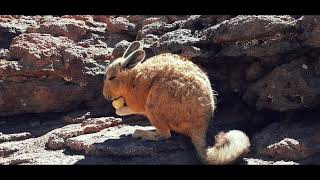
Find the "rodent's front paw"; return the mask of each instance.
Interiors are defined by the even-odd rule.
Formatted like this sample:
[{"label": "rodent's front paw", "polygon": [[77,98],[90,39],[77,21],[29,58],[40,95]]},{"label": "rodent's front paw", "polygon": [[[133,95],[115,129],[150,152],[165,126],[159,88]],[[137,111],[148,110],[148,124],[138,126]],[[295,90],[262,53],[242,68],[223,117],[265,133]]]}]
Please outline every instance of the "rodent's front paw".
[{"label": "rodent's front paw", "polygon": [[116,109],[116,114],[120,116],[125,116],[135,114],[128,106],[123,106],[123,107]]}]

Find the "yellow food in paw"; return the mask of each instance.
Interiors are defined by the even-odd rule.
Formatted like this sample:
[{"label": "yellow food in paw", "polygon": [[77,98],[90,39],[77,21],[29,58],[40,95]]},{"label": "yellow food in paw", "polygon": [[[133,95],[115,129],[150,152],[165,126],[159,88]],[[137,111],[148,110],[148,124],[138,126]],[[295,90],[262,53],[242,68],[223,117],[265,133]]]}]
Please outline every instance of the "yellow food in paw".
[{"label": "yellow food in paw", "polygon": [[124,106],[125,102],[124,98],[121,97],[119,98],[118,99],[113,101],[112,104],[115,109],[118,109]]}]

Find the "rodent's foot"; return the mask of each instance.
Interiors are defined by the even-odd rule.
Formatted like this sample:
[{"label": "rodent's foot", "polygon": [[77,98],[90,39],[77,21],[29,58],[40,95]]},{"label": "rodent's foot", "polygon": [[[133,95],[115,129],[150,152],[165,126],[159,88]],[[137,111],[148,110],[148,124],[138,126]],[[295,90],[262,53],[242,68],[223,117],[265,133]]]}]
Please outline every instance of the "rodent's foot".
[{"label": "rodent's foot", "polygon": [[159,133],[158,131],[146,130],[135,130],[135,131],[132,136],[132,137],[137,138],[141,138],[143,140],[149,140],[156,141],[163,140],[167,139],[171,137],[171,134],[165,133]]}]

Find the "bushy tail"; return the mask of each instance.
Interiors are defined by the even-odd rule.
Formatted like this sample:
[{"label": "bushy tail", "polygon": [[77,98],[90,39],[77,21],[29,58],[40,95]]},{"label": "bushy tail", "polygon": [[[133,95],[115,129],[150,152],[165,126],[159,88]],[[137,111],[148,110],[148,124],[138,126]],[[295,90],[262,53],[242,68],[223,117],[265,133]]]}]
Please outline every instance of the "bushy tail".
[{"label": "bushy tail", "polygon": [[249,152],[250,143],[249,139],[246,134],[241,131],[237,130],[232,130],[226,133],[222,132],[215,136],[215,145],[212,147],[207,149],[205,141],[205,137],[203,134],[202,136],[196,135],[192,136],[192,141],[199,155],[203,162],[208,163],[206,164],[219,165],[230,164],[242,155],[248,152]]}]

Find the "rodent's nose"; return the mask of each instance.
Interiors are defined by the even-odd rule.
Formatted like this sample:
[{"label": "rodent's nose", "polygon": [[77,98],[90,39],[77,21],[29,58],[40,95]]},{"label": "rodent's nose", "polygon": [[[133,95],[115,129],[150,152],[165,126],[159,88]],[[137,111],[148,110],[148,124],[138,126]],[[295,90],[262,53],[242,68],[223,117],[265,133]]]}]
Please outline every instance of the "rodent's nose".
[{"label": "rodent's nose", "polygon": [[105,99],[109,101],[111,101],[111,96],[105,96]]},{"label": "rodent's nose", "polygon": [[103,94],[106,100],[111,100],[111,95],[107,94],[106,91],[103,91]]}]

